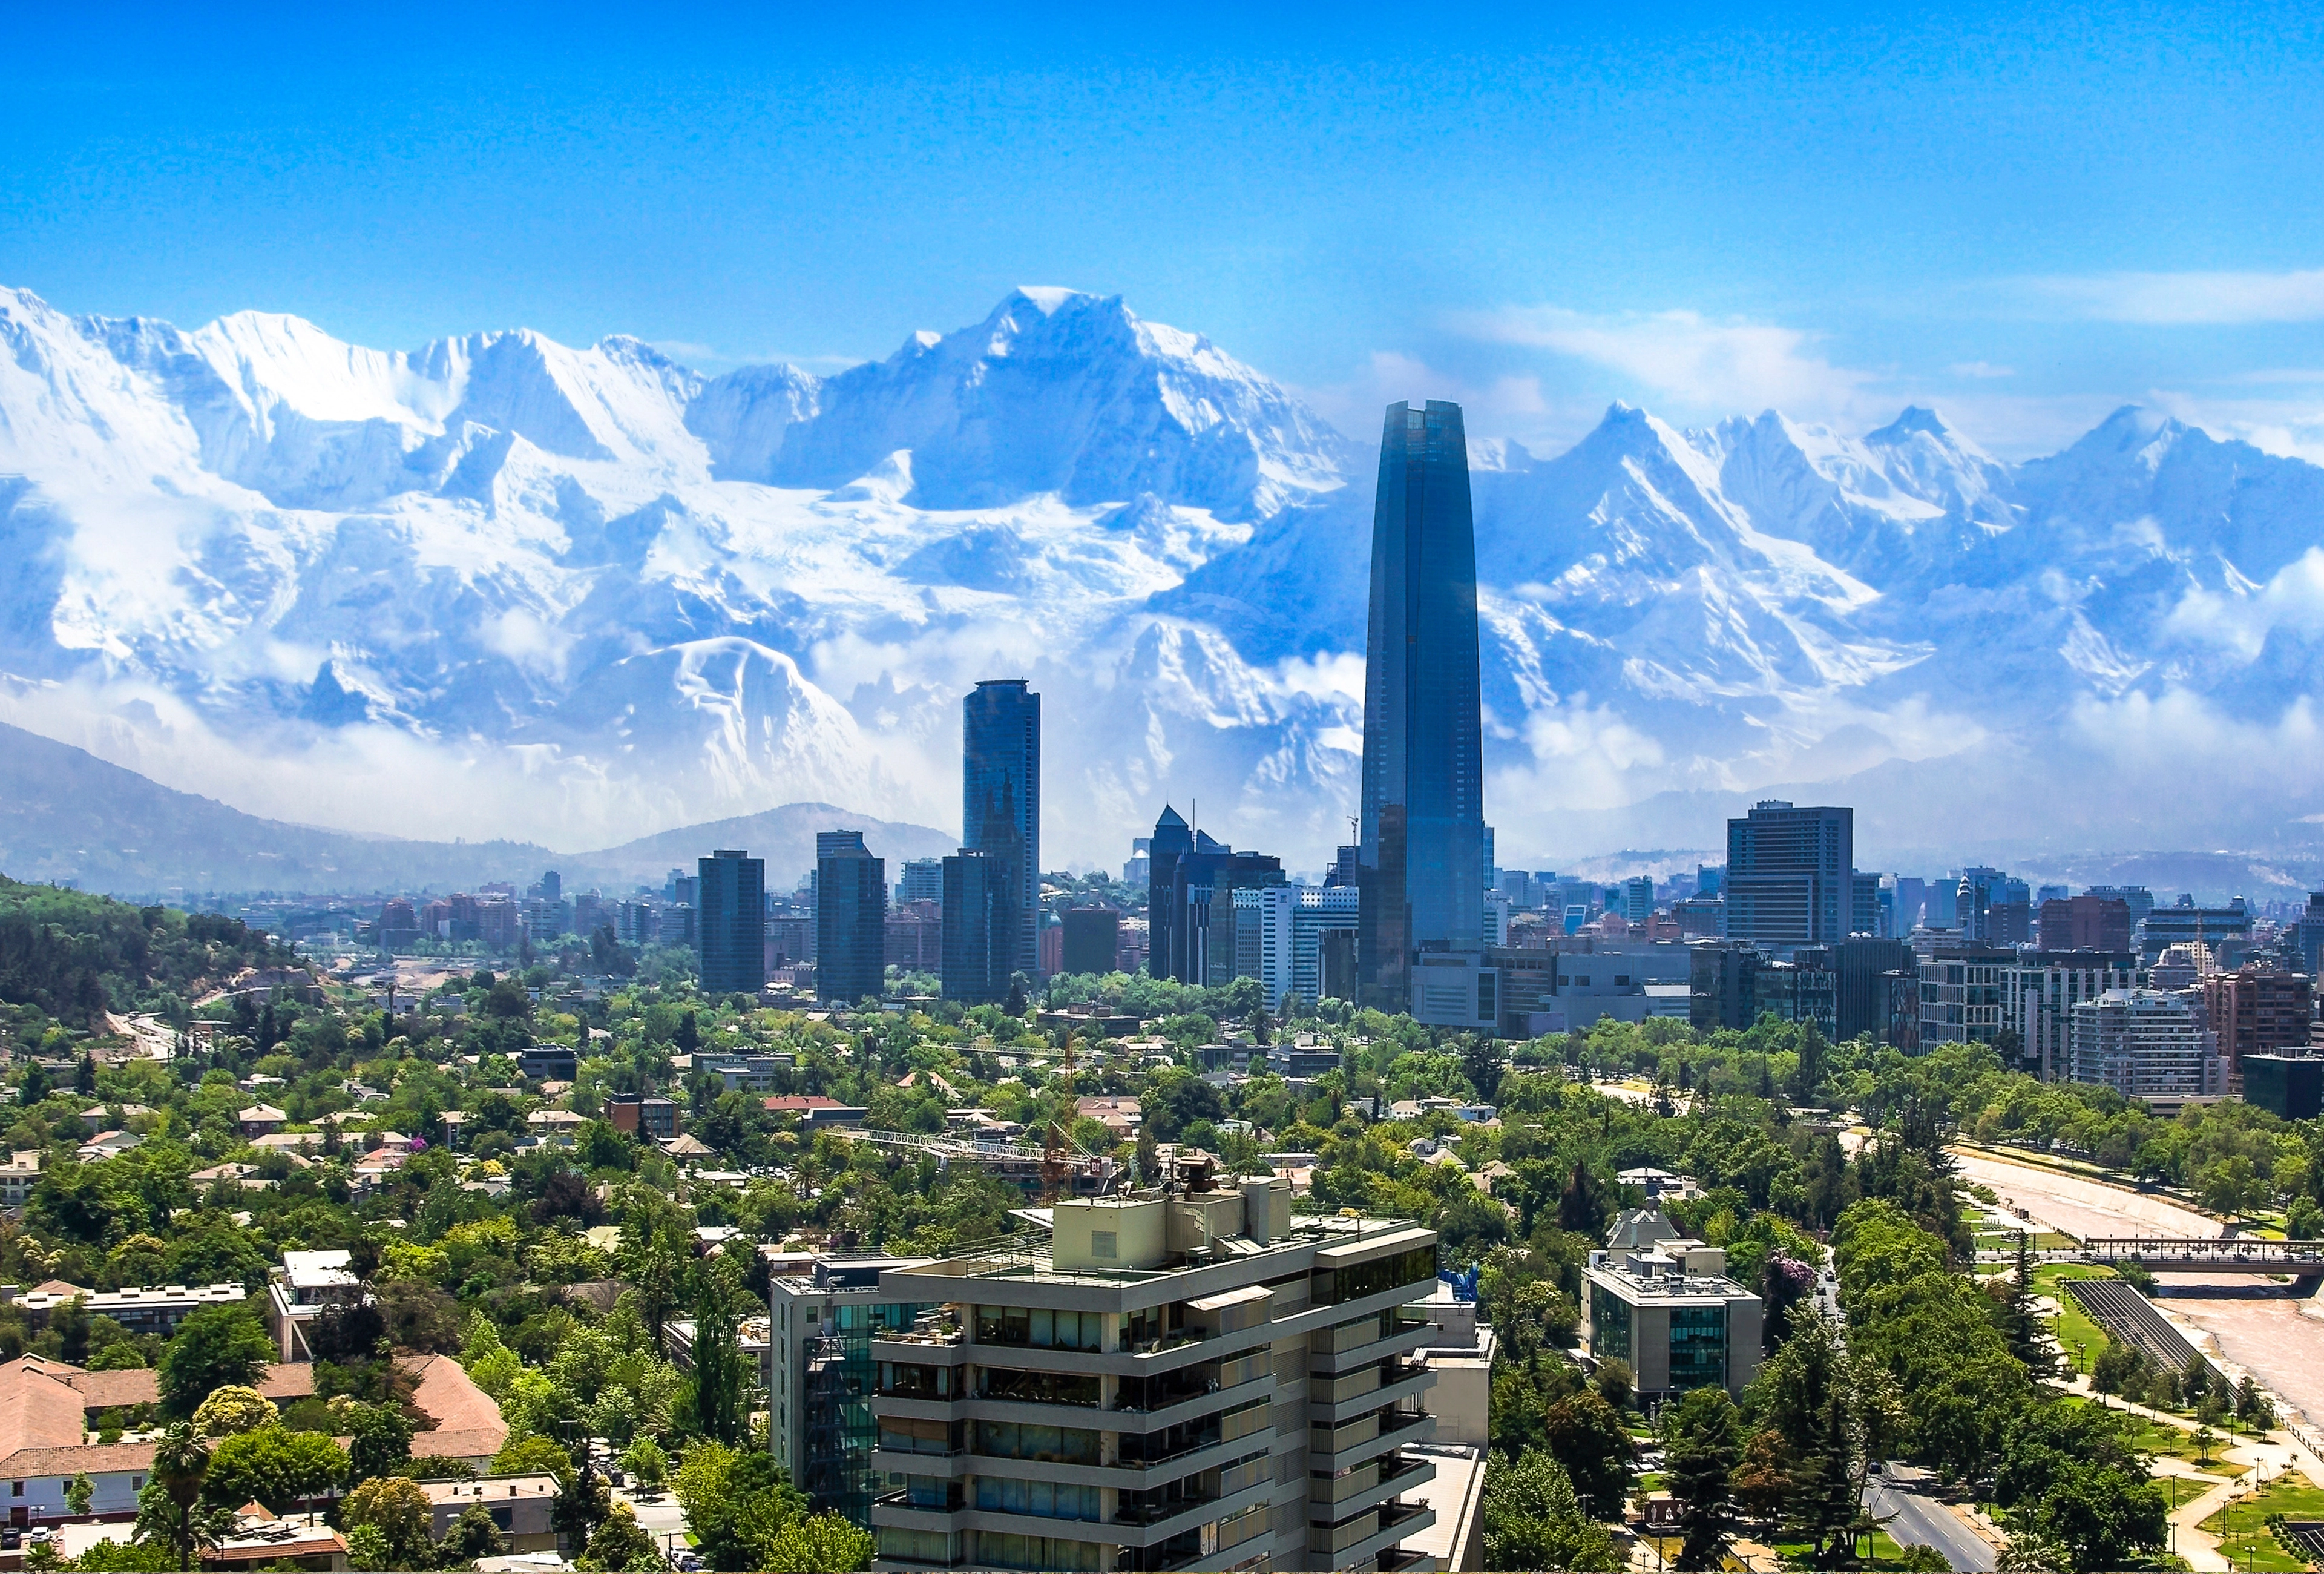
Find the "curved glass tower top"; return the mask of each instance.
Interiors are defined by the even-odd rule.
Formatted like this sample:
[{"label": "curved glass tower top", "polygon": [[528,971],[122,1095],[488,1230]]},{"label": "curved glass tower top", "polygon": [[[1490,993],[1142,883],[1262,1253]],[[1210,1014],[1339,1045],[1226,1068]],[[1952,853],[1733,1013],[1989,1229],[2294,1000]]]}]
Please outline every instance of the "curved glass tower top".
[{"label": "curved glass tower top", "polygon": [[1423,950],[1477,951],[1482,945],[1483,872],[1480,667],[1474,532],[1462,411],[1452,403],[1431,401],[1420,411],[1400,403],[1388,408],[1383,431],[1372,542],[1361,810],[1361,861],[1373,891],[1360,932],[1363,981],[1383,1005],[1404,1005],[1411,954]]}]

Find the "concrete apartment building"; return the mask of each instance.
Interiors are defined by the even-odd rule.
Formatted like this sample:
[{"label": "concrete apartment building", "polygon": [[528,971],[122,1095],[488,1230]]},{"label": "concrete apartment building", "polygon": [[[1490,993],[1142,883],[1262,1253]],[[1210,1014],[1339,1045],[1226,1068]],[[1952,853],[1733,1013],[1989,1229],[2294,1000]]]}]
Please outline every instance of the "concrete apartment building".
[{"label": "concrete apartment building", "polygon": [[2213,1031],[2202,1021],[2200,995],[2134,988],[2108,990],[2071,1008],[2070,1032],[2070,1069],[2072,1081],[2112,1087],[2127,1097],[2174,1099],[2221,1097],[2228,1091],[2230,1063]]},{"label": "concrete apartment building", "polygon": [[1057,1203],[1048,1239],[1002,1245],[881,1275],[883,1300],[940,1304],[906,1334],[873,1339],[879,1442],[872,1464],[889,1482],[870,1510],[881,1569],[1402,1570],[1422,1560],[1398,1543],[1434,1524],[1434,1512],[1401,1496],[1434,1478],[1435,1466],[1406,1449],[1432,1437],[1435,1421],[1421,1406],[1434,1376],[1411,1354],[1434,1335],[1431,1324],[1404,1310],[1435,1285],[1435,1233],[1409,1222],[1291,1218],[1288,1185],[1271,1178],[1218,1187],[1190,1165],[1171,1190]]}]

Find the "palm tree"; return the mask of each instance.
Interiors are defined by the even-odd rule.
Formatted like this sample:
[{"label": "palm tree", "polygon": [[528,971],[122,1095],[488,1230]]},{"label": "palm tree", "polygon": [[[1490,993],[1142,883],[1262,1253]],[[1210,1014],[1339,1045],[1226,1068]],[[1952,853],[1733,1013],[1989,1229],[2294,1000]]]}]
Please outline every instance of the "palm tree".
[{"label": "palm tree", "polygon": [[[191,1567],[197,1532],[194,1509],[205,1484],[211,1454],[190,1422],[182,1421],[169,1425],[157,1443],[152,1464],[152,1482],[147,1492],[158,1487],[161,1502],[140,1505],[139,1530],[142,1534],[160,1533],[167,1536],[178,1568]],[[148,1523],[149,1515],[159,1523]]]}]

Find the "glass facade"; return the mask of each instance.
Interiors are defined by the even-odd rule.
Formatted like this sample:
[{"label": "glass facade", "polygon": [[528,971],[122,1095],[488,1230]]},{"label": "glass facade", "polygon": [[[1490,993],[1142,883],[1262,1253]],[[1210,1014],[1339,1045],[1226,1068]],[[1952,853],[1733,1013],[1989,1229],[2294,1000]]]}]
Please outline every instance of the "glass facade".
[{"label": "glass facade", "polygon": [[868,853],[861,831],[841,830],[817,833],[816,921],[818,934],[816,975],[817,998],[853,1004],[867,996],[877,999],[885,988],[886,862]]},{"label": "glass facade", "polygon": [[1614,1358],[1628,1362],[1633,1358],[1633,1311],[1629,1304],[1594,1283],[1590,1284],[1591,1327],[1591,1354],[1600,1359]]},{"label": "glass facade", "polygon": [[1019,916],[1005,862],[983,852],[965,851],[941,860],[940,970],[942,993],[946,999],[973,1005],[1000,1003],[1006,998],[1013,972]]},{"label": "glass facade", "polygon": [[1360,980],[1366,1004],[1400,1010],[1409,1003],[1409,956],[1419,949],[1476,951],[1482,946],[1484,829],[1482,820],[1480,698],[1474,532],[1462,411],[1455,403],[1430,400],[1419,412],[1400,402],[1386,411],[1372,542],[1360,836]]},{"label": "glass facade", "polygon": [[698,861],[698,920],[697,939],[701,991],[708,995],[756,994],[765,987],[765,927],[766,916],[764,860],[749,856],[746,851],[724,849]]},{"label": "glass facade", "polygon": [[964,769],[963,849],[987,853],[1006,866],[1001,881],[1006,912],[1007,972],[1022,971],[1029,979],[1038,976],[1037,937],[1032,920],[1038,908],[1040,731],[1040,699],[1023,679],[981,681],[964,701]]},{"label": "glass facade", "polygon": [[1724,1384],[1727,1375],[1727,1308],[1723,1305],[1674,1308],[1670,1313],[1669,1356],[1671,1389],[1683,1391],[1699,1386]]}]

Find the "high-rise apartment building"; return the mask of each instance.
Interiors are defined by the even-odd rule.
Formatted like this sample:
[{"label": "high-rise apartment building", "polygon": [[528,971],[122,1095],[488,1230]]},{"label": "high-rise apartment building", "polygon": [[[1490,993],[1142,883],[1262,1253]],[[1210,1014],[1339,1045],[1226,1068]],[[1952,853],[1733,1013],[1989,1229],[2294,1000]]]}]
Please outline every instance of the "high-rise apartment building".
[{"label": "high-rise apartment building", "polygon": [[816,994],[819,999],[853,1005],[867,996],[878,998],[885,987],[887,891],[885,861],[870,854],[860,830],[835,830],[817,834],[816,928],[817,931]]},{"label": "high-rise apartment building", "polygon": [[1655,881],[1647,875],[1628,879],[1621,888],[1623,898],[1621,912],[1626,921],[1632,925],[1643,925],[1651,917],[1655,908]]},{"label": "high-rise apartment building", "polygon": [[1007,863],[1006,885],[1015,907],[1012,968],[1035,978],[1039,972],[1035,915],[1039,909],[1040,856],[1040,700],[1024,680],[982,680],[964,700],[964,850],[982,852]]},{"label": "high-rise apartment building", "polygon": [[2186,995],[2136,988],[2109,991],[2072,1007],[2070,1032],[2070,1062],[2071,1081],[2111,1087],[2129,1098],[2181,1098],[2223,1095],[2228,1091],[2228,1065],[2212,1032],[2201,1023],[2198,1003]]},{"label": "high-rise apartment building", "polygon": [[818,1513],[834,1511],[858,1526],[868,1528],[874,1481],[869,1463],[879,1435],[871,1408],[876,1372],[871,1355],[872,1340],[908,1331],[930,1305],[884,1300],[878,1285],[881,1271],[916,1265],[930,1259],[871,1256],[819,1258],[809,1264],[788,1264],[770,1277],[770,1338],[762,1385],[769,1398],[770,1453]]},{"label": "high-rise apartment building", "polygon": [[2120,898],[2086,895],[2043,900],[2039,908],[2037,943],[2043,951],[2094,951],[2117,954],[2131,949],[2133,921],[2127,903]]},{"label": "high-rise apartment building", "polygon": [[2247,1056],[2288,1051],[2304,1054],[2310,1041],[2313,1016],[2310,977],[2301,974],[2248,966],[2236,971],[2211,974],[2200,981],[2208,1024],[2216,1034],[2220,1052],[2229,1058],[2231,1077],[2240,1077],[2243,1060]]},{"label": "high-rise apartment building", "polygon": [[1397,1011],[1415,1000],[1413,965],[1419,952],[1476,953],[1481,951],[1483,844],[1480,700],[1474,532],[1462,411],[1457,404],[1432,400],[1418,412],[1399,402],[1385,412],[1371,551],[1360,833],[1363,907],[1359,931],[1364,1004]]},{"label": "high-rise apartment building", "polygon": [[1852,809],[1837,807],[1799,808],[1780,800],[1757,803],[1746,816],[1728,820],[1727,935],[1781,949],[1797,946],[1832,943],[1848,938],[1855,906]]},{"label": "high-rise apartment building", "polygon": [[[2108,992],[2134,988],[2138,983],[2136,958],[2127,949],[2127,922],[2120,926],[2121,943],[2113,949],[2045,949],[2003,967],[2003,1026],[2015,1031],[2022,1069],[2046,1080],[2067,1080],[2070,1073],[2070,1029],[2074,1007]],[[2043,925],[2045,937],[2052,928],[2046,915]]]},{"label": "high-rise apartment building", "polygon": [[1050,1238],[881,1273],[882,1299],[942,1304],[907,1334],[873,1339],[878,1444],[872,1468],[902,1483],[872,1503],[879,1569],[947,1568],[1085,1570],[1403,1569],[1411,1563],[1398,1543],[1434,1523],[1434,1511],[1403,1495],[1434,1478],[1434,1465],[1409,1447],[1433,1436],[1435,1421],[1422,1406],[1434,1376],[1413,1353],[1433,1337],[1429,1323],[1404,1310],[1435,1286],[1435,1234],[1413,1223],[1292,1217],[1286,1182],[1256,1179],[1222,1190],[1198,1177],[1178,1190],[1057,1202]]},{"label": "high-rise apartment building", "polygon": [[761,992],[766,984],[764,934],[766,909],[764,860],[751,857],[744,849],[721,849],[698,861],[696,884],[699,899],[696,925],[701,989],[710,995]]},{"label": "high-rise apartment building", "polygon": [[1011,871],[1003,859],[982,852],[964,849],[941,861],[943,889],[941,907],[941,984],[945,998],[972,1005],[999,1003],[1008,996],[1019,952],[1015,938],[1023,916],[1016,900]]}]

